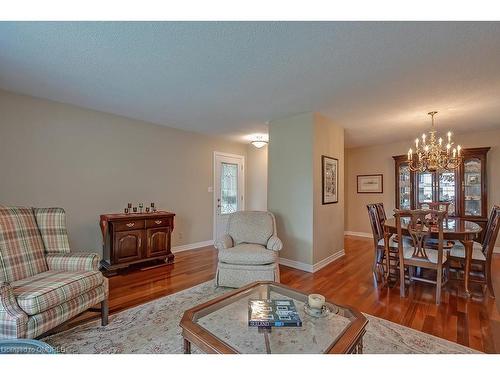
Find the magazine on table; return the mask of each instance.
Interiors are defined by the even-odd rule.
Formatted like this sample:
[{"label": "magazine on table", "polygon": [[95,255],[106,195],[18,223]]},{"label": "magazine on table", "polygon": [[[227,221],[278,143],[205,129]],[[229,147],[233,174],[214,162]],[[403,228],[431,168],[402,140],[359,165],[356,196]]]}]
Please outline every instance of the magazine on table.
[{"label": "magazine on table", "polygon": [[294,301],[290,300],[251,299],[248,306],[249,326],[260,327],[302,327],[302,322],[296,308]]}]

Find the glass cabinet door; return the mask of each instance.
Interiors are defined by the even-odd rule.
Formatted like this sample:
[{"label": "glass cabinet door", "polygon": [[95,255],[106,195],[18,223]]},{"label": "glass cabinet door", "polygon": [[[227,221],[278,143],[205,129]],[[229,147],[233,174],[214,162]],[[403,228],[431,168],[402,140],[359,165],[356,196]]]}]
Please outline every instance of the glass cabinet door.
[{"label": "glass cabinet door", "polygon": [[435,174],[431,172],[418,172],[416,176],[417,192],[417,197],[416,208],[420,208],[420,204],[432,202],[436,200],[434,189],[434,182]]},{"label": "glass cabinet door", "polygon": [[399,175],[399,209],[411,209],[411,191],[410,170],[407,163],[399,164],[398,177]]},{"label": "glass cabinet door", "polygon": [[455,172],[445,171],[441,171],[438,175],[438,202],[450,202],[448,210],[448,215],[452,216],[456,215],[457,211],[456,188],[456,176]]},{"label": "glass cabinet door", "polygon": [[482,216],[482,197],[481,192],[482,178],[481,174],[482,168],[482,160],[478,158],[470,158],[464,160],[464,212],[465,216]]}]

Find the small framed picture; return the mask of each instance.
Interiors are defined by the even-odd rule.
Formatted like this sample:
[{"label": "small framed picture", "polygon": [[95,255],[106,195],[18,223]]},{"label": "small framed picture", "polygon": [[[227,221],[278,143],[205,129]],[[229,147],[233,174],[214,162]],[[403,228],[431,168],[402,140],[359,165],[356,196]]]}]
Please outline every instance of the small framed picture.
[{"label": "small framed picture", "polygon": [[357,193],[374,193],[379,194],[383,193],[383,174],[374,174],[372,175],[357,175]]},{"label": "small framed picture", "polygon": [[322,205],[336,203],[338,202],[338,159],[330,157],[323,155],[322,158]]}]

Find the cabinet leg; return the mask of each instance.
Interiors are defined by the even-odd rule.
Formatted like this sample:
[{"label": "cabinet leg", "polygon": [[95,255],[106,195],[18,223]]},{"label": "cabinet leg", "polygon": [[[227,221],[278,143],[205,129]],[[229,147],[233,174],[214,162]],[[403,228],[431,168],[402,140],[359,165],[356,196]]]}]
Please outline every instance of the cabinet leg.
[{"label": "cabinet leg", "polygon": [[191,354],[191,343],[186,339],[184,339],[184,354]]}]

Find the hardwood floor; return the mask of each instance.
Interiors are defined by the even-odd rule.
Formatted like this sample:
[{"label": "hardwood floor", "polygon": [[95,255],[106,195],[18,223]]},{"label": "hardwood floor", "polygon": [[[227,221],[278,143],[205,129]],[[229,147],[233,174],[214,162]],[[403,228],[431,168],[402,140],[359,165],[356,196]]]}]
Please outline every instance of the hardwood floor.
[{"label": "hardwood floor", "polygon": [[[324,294],[331,301],[356,307],[363,312],[382,318],[489,353],[500,353],[500,322],[499,301],[483,295],[480,285],[472,285],[473,297],[468,300],[464,298],[463,288],[460,282],[452,281],[446,286],[439,307],[434,302],[434,286],[419,283],[411,285],[407,298],[399,297],[399,287],[387,288],[383,285],[377,285],[371,271],[373,255],[373,243],[371,239],[345,236],[345,256],[313,274],[281,265],[281,282],[308,293],[312,292]],[[177,253],[175,264],[144,270],[137,270],[110,278],[110,310],[111,314],[190,287],[212,279],[215,274],[217,257],[215,248],[205,248]],[[493,263],[494,287],[499,300],[500,298],[500,254],[496,254]],[[69,323],[72,326],[84,320],[95,318],[95,314],[88,313]]]}]

